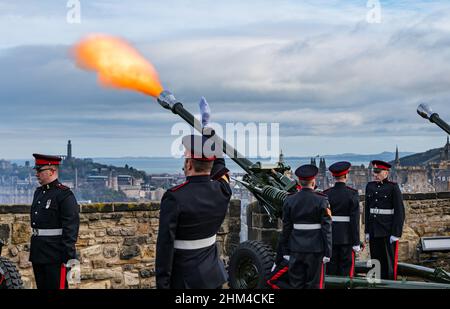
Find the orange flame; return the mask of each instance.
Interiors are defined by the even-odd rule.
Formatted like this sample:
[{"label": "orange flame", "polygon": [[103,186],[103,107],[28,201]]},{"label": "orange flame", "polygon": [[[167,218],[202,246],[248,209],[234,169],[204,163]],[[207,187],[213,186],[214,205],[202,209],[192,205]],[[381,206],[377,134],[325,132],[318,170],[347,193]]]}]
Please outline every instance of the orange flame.
[{"label": "orange flame", "polygon": [[75,45],[74,50],[77,65],[85,69],[96,71],[98,75],[99,82],[104,85],[118,88],[136,90],[155,97],[159,95],[163,90],[157,73],[153,65],[149,62],[136,50],[126,42],[120,39],[114,37],[103,35],[94,35],[86,38]]}]

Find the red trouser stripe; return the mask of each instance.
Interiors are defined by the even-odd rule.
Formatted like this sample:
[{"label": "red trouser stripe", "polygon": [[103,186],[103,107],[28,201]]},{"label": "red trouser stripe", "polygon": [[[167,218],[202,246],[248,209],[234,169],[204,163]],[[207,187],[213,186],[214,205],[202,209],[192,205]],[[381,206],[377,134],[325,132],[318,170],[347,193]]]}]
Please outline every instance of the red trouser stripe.
[{"label": "red trouser stripe", "polygon": [[61,263],[60,276],[60,289],[65,289],[66,272],[66,268],[63,263],[62,265]]},{"label": "red trouser stripe", "polygon": [[395,246],[394,263],[394,280],[397,280],[397,275],[398,259],[398,245],[399,241],[397,241],[395,242]]},{"label": "red trouser stripe", "polygon": [[324,277],[324,263],[322,263],[321,270],[320,281],[319,285],[319,289],[323,289]]},{"label": "red trouser stripe", "polygon": [[287,266],[283,268],[276,273],[266,282],[274,289],[280,289],[280,287],[273,283],[272,284],[272,280],[276,280],[280,277],[285,273],[288,271],[288,266]]},{"label": "red trouser stripe", "polygon": [[355,254],[353,250],[352,251],[352,262],[350,270],[350,278],[353,278],[354,274],[355,258]]}]

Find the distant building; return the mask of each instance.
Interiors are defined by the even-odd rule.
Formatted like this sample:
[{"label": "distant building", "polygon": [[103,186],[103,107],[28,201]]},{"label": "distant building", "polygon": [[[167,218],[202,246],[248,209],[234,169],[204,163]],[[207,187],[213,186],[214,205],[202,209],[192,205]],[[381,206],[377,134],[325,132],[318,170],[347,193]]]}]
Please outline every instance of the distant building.
[{"label": "distant building", "polygon": [[443,149],[442,153],[441,154],[441,161],[450,161],[450,143],[449,136],[447,136],[447,142]]},{"label": "distant building", "polygon": [[71,140],[69,140],[67,146],[67,153],[66,160],[71,160],[72,158],[72,147]]},{"label": "distant building", "polygon": [[402,192],[407,193],[419,193],[434,192],[435,188],[429,183],[429,180],[427,168],[422,166],[406,167],[395,165],[392,170],[391,177],[392,181],[397,182],[399,185]]},{"label": "distant building", "polygon": [[33,197],[37,182],[35,178],[31,176],[24,180],[20,180],[16,176],[11,177],[0,177],[0,204],[32,204]]},{"label": "distant building", "polygon": [[133,184],[133,177],[129,175],[118,175],[117,178],[117,180],[119,187],[124,186],[132,186]]},{"label": "distant building", "polygon": [[[319,158],[319,172],[316,178],[316,183],[317,187],[321,190],[324,190],[328,188],[330,184],[330,180],[329,178],[330,176],[327,170],[326,161],[325,163],[325,158]],[[315,160],[314,158],[314,162],[315,164]]]},{"label": "distant building", "polygon": [[392,170],[391,176],[392,180],[397,182],[400,186],[402,192],[414,193],[423,192],[435,192],[450,191],[450,142],[448,136],[446,143],[438,157],[433,161],[421,166],[402,166],[398,153],[398,147],[396,150],[396,156]]},{"label": "distant building", "polygon": [[86,180],[87,182],[88,183],[102,186],[107,187],[108,187],[108,176],[94,175],[89,175]]},{"label": "distant building", "polygon": [[280,150],[279,159],[279,163],[285,163],[284,157],[284,153],[283,155],[282,150]]},{"label": "distant building", "polygon": [[371,181],[371,168],[366,168],[363,164],[359,166],[352,166],[349,172],[348,180],[347,185],[357,190],[362,194],[365,190],[366,186],[369,181]]},{"label": "distant building", "polygon": [[11,162],[4,160],[0,160],[0,169],[4,170],[9,169],[13,168],[12,167]]},{"label": "distant building", "polygon": [[155,201],[161,201],[161,200],[163,196],[166,191],[162,188],[157,188],[157,189],[150,192],[150,200]]}]

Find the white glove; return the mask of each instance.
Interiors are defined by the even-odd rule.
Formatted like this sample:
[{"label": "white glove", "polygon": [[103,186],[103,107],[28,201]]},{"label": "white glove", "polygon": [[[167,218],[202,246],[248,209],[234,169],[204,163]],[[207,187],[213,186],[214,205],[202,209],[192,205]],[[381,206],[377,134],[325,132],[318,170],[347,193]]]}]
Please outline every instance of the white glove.
[{"label": "white glove", "polygon": [[368,242],[369,242],[370,238],[369,234],[365,234],[365,241]]},{"label": "white glove", "polygon": [[393,244],[391,243],[395,242],[399,240],[399,238],[394,236],[390,236],[390,243]]},{"label": "white glove", "polygon": [[330,262],[330,257],[323,257],[323,264],[325,264],[329,262]]},{"label": "white glove", "polygon": [[208,125],[210,118],[211,111],[208,103],[204,97],[201,97],[199,104],[199,106],[201,114],[202,127],[206,127]]},{"label": "white glove", "polygon": [[359,252],[361,249],[359,245],[355,246],[352,247],[352,248],[354,252]]},{"label": "white glove", "polygon": [[[284,259],[288,261],[290,260],[290,256],[288,255],[283,255],[283,259]],[[273,272],[277,265],[276,264],[275,262],[272,267],[271,272]]]}]

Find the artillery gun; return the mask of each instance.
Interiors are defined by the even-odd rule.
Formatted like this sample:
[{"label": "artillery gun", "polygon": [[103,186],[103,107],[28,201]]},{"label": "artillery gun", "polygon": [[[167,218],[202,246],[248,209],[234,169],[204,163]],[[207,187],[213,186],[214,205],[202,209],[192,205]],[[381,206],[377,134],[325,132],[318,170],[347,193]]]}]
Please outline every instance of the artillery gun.
[{"label": "artillery gun", "polygon": [[20,274],[14,264],[6,258],[1,256],[2,248],[4,244],[2,240],[0,240],[0,289],[23,289],[23,283]]},{"label": "artillery gun", "polygon": [[[216,136],[216,142],[222,145],[223,152],[247,173],[238,181],[253,194],[261,206],[269,216],[271,221],[275,221],[281,218],[283,203],[288,194],[297,192],[296,182],[283,174],[291,168],[282,163],[266,165],[259,162],[255,163],[246,158],[224,140]],[[347,277],[325,276],[325,286],[332,288],[390,288],[394,289],[413,288],[450,288],[450,274],[442,269],[434,269],[406,263],[398,263],[398,274],[402,276],[411,276],[424,281],[367,280],[364,275],[372,268],[365,262],[356,262],[356,276],[352,278]],[[259,241],[249,240],[242,243],[237,247],[232,255],[228,266],[229,278],[229,284],[231,288],[243,288],[247,289],[266,288],[266,279],[271,270],[274,260],[275,254],[271,246]],[[173,94],[168,91],[163,91],[157,98],[158,103],[164,108],[169,110],[176,114],[201,133],[203,132],[201,122],[183,107],[182,103],[177,100]]]}]

